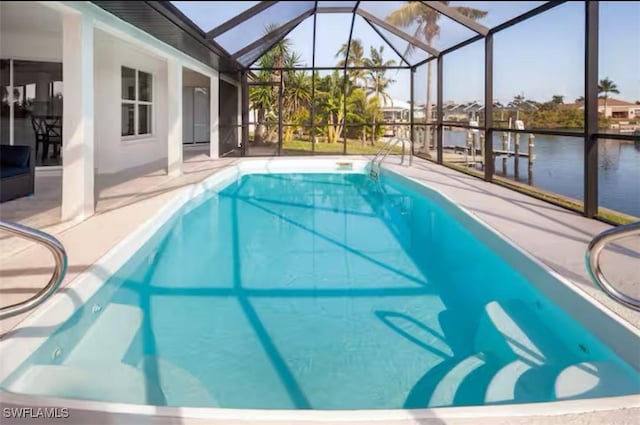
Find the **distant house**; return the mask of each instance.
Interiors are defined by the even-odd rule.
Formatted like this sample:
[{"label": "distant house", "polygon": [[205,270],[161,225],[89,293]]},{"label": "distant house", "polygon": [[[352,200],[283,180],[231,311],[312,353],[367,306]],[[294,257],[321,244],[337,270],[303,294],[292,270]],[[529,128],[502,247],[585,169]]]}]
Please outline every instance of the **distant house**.
[{"label": "distant house", "polygon": [[411,105],[407,102],[395,99],[391,99],[390,101],[385,101],[383,107],[382,105],[380,109],[383,117],[383,121],[388,122],[405,123],[410,121],[410,113]]},{"label": "distant house", "polygon": [[611,98],[606,101],[607,106],[605,111],[605,103],[604,99],[598,99],[598,112],[603,114],[607,117],[622,119],[640,119],[640,105],[639,105],[621,100]]},{"label": "distant house", "polygon": [[[598,101],[598,112],[604,114],[606,117],[616,119],[640,119],[640,105],[625,101],[613,98],[606,99],[606,111],[605,108],[605,100],[601,98]],[[583,111],[584,107],[583,102],[573,104]]]},{"label": "distant house", "polygon": [[[410,114],[411,106],[409,102],[407,102],[395,99],[391,99],[390,101],[385,101],[383,106],[379,109],[382,111],[383,119],[385,122],[408,123],[410,122]],[[414,109],[414,120],[419,121],[424,119],[425,115],[424,106],[417,105]]]},{"label": "distant house", "polygon": [[445,102],[443,105],[443,121],[448,122],[467,122],[477,117],[480,113],[484,111],[484,105],[477,101],[468,102],[460,104],[452,102]]},{"label": "distant house", "polygon": [[[384,102],[380,109],[382,113],[382,120],[392,125],[385,125],[384,137],[408,137],[409,131],[408,123],[409,125],[411,119],[410,115],[411,107],[411,103],[395,99],[391,99]],[[425,110],[424,106],[415,105],[414,110],[414,122],[420,122],[424,121],[425,115]]]}]

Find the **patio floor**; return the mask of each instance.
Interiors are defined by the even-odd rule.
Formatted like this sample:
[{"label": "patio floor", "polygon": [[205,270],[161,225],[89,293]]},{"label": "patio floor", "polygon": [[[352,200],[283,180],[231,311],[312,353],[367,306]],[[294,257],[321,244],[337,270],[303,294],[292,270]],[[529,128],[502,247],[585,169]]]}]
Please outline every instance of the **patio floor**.
[{"label": "patio floor", "polygon": [[[235,158],[212,160],[199,152],[185,152],[183,175],[176,177],[167,176],[160,162],[114,175],[96,175],[96,214],[83,222],[62,222],[59,218],[61,176],[38,177],[36,183],[36,195],[0,204],[0,217],[44,230],[60,239],[68,251],[69,266],[64,285],[72,280],[149,217],[180,188],[198,181],[241,159]],[[417,158],[410,168],[394,165],[397,160],[392,158],[387,161],[389,167],[439,190],[521,247],[575,284],[579,288],[635,326],[640,328],[640,314],[613,302],[595,287],[588,276],[584,263],[584,255],[588,242],[598,233],[611,226],[513,191]],[[3,305],[17,302],[28,297],[45,284],[51,272],[53,261],[46,249],[14,237],[2,235],[0,239],[0,293]],[[632,294],[640,294],[640,283],[637,279],[637,265],[640,260],[640,237],[615,245],[603,255],[603,271],[626,292]],[[0,335],[9,330],[24,317],[19,316],[0,322]]]}]

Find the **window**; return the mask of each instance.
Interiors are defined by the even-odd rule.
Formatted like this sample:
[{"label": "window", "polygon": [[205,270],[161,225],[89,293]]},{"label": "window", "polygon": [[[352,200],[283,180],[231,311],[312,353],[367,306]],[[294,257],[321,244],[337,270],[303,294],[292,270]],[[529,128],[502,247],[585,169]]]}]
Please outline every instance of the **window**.
[{"label": "window", "polygon": [[122,84],[122,92],[121,96],[122,100],[121,109],[122,118],[121,125],[121,136],[127,136],[147,135],[152,134],[152,112],[153,106],[152,101],[153,83],[151,74],[122,66],[121,74]]}]

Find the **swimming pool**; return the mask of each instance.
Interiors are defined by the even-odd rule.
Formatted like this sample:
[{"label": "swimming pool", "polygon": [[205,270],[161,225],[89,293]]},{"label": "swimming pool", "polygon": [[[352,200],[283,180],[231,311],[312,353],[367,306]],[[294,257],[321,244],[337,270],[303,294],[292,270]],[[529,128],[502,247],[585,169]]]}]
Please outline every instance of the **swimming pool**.
[{"label": "swimming pool", "polygon": [[281,409],[391,409],[531,402],[624,395],[639,391],[638,372],[550,300],[556,298],[545,284],[553,277],[440,195],[392,173],[384,173],[380,183],[370,180],[361,164],[331,164],[334,166],[263,168],[219,176],[202,187],[209,190],[184,196],[193,198],[171,216],[135,254],[118,271],[93,269],[99,283],[90,298],[25,361],[3,367],[2,387],[12,392],[129,403],[180,406]]}]

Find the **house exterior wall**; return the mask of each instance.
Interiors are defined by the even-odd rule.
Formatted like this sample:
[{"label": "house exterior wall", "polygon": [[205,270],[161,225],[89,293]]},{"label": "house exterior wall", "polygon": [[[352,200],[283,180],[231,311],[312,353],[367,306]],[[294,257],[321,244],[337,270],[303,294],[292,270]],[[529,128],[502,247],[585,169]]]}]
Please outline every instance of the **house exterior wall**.
[{"label": "house exterior wall", "polygon": [[36,60],[62,62],[62,49],[61,34],[57,33],[34,32],[34,28],[25,28],[25,31],[9,31],[1,30],[0,43],[0,52],[3,58],[7,58],[27,60]]},{"label": "house exterior wall", "polygon": [[[167,114],[167,73],[165,61],[137,47],[102,32],[97,32],[94,61],[95,75],[94,83],[95,91],[95,125],[96,167],[99,173],[112,173],[159,160],[167,156],[167,122],[165,118]],[[123,66],[153,74],[152,134],[138,137],[121,137],[121,66]]]},{"label": "house exterior wall", "polygon": [[[167,90],[166,61],[149,53],[142,49],[99,30],[95,30],[94,47],[94,70],[95,110],[94,128],[95,146],[95,168],[98,173],[112,173],[162,159],[167,156],[167,131],[166,124]],[[124,140],[121,136],[121,65],[152,73],[154,89],[153,120],[153,135],[133,140]],[[0,39],[0,50],[3,58],[44,61],[62,62],[62,35],[58,33],[39,32],[33,28],[25,28],[25,31],[2,31]]]},{"label": "house exterior wall", "polygon": [[618,118],[629,119],[633,119],[640,118],[640,105],[635,105],[631,104],[622,106],[616,105],[607,105],[606,111],[604,105],[599,105],[598,110],[599,113],[603,113],[606,117],[610,117],[614,116]]}]

